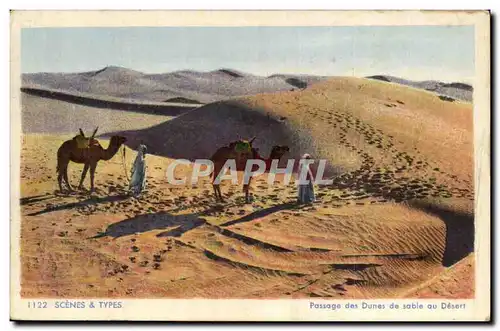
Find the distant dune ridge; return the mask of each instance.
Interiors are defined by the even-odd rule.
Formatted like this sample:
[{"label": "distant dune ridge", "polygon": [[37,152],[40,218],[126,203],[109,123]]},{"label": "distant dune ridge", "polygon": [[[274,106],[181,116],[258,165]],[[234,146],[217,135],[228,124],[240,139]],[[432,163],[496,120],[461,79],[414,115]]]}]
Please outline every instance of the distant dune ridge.
[{"label": "distant dune ridge", "polygon": [[[31,73],[22,75],[22,86],[25,90],[30,88],[55,90],[72,94],[78,94],[93,95],[97,98],[108,97],[119,99],[123,102],[175,102],[179,100],[195,104],[204,104],[236,97],[266,93],[302,89],[319,82],[333,78],[328,76],[276,74],[265,77],[225,68],[207,72],[202,72],[186,70],[157,74],[148,74],[125,68],[114,66],[109,66],[99,70],[79,73]],[[369,78],[405,85],[427,90],[442,95],[465,101],[472,101],[472,87],[463,83],[446,83],[435,81],[416,82],[386,75],[369,76]]]},{"label": "distant dune ridge", "polygon": [[87,93],[110,96],[132,100],[154,101],[163,102],[177,98],[189,99],[191,102],[208,103],[239,96],[278,91],[284,91],[296,88],[295,84],[290,84],[282,77],[263,77],[240,72],[235,70],[223,69],[208,72],[186,71],[179,71],[162,74],[146,74],[133,70],[111,66],[97,71],[80,73],[44,73],[26,74],[22,75],[23,87],[32,86],[44,87],[73,92]]},{"label": "distant dune ridge", "polygon": [[427,90],[446,97],[451,97],[455,99],[466,101],[472,101],[473,95],[473,87],[467,84],[459,82],[446,83],[438,81],[431,80],[425,81],[415,81],[409,80],[387,75],[373,75],[366,78],[381,80],[386,82],[395,83],[421,89]]}]

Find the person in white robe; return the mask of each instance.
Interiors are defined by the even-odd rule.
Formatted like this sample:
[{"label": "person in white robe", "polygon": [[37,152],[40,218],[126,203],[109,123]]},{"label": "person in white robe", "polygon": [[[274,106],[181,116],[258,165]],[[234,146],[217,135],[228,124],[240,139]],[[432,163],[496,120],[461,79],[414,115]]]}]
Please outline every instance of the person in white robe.
[{"label": "person in white robe", "polygon": [[[315,197],[314,188],[313,182],[314,178],[310,168],[310,164],[308,164],[306,160],[311,161],[311,156],[308,154],[304,154],[301,159],[302,162],[300,163],[298,176],[299,174],[298,197],[298,203],[305,204],[310,204],[316,201]],[[302,180],[302,182],[299,181]]]},{"label": "person in white robe", "polygon": [[131,176],[129,188],[133,196],[138,197],[145,188],[146,186],[146,164],[145,159],[147,148],[144,144],[139,145],[137,155],[131,170]]}]

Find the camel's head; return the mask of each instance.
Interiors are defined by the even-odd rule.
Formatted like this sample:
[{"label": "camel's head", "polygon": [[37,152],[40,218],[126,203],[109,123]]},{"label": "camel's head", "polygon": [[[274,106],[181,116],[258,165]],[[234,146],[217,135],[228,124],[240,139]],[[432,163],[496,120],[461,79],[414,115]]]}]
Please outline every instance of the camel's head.
[{"label": "camel's head", "polygon": [[274,159],[279,159],[288,152],[290,151],[289,147],[285,145],[277,145],[273,147],[271,151],[271,158]]},{"label": "camel's head", "polygon": [[118,145],[116,146],[122,146],[120,145],[124,144],[127,140],[128,139],[122,136],[112,136],[110,142],[111,143]]}]

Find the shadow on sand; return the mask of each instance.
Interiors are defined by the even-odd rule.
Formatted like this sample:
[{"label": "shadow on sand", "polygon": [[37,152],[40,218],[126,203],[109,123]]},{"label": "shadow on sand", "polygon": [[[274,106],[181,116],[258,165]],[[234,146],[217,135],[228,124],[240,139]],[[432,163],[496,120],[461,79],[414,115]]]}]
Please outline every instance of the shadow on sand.
[{"label": "shadow on sand", "polygon": [[248,139],[255,136],[256,140],[253,145],[263,157],[268,157],[273,145],[287,145],[291,151],[282,159],[279,165],[284,168],[287,163],[286,159],[297,159],[306,151],[315,151],[309,131],[294,129],[288,126],[286,120],[281,120],[279,116],[261,108],[254,108],[237,101],[226,101],[209,104],[157,125],[143,129],[111,132],[103,136],[121,135],[127,138],[126,145],[132,149],[136,149],[140,143],[147,145],[149,154],[165,157],[190,160],[203,159],[209,159],[217,149],[231,142],[241,138]]},{"label": "shadow on sand", "polygon": [[151,214],[143,214],[111,224],[107,228],[104,232],[98,234],[91,238],[100,238],[108,236],[115,238],[117,238],[138,233],[142,233],[150,231],[170,228],[174,227],[173,229],[157,234],[157,237],[179,237],[186,232],[207,223],[205,220],[198,217],[199,214],[175,215],[164,212],[159,213]]},{"label": "shadow on sand", "polygon": [[28,214],[26,216],[35,216],[51,212],[73,209],[74,208],[103,203],[121,201],[126,199],[130,197],[129,195],[125,194],[120,195],[101,197],[91,197],[83,201],[81,201],[48,207],[40,211]]},{"label": "shadow on sand", "polygon": [[152,104],[131,103],[116,101],[112,101],[89,97],[76,95],[62,92],[35,88],[30,88],[22,87],[21,91],[28,94],[44,98],[47,98],[96,108],[113,109],[140,113],[171,116],[177,116],[187,112],[198,107],[196,106],[173,104],[172,105]]},{"label": "shadow on sand", "polygon": [[229,226],[236,224],[242,223],[249,222],[258,218],[261,218],[271,214],[282,210],[293,209],[297,209],[302,206],[294,202],[288,202],[282,204],[276,205],[271,207],[256,211],[250,214],[244,216],[240,218],[226,222],[220,225],[224,227]]},{"label": "shadow on sand", "polygon": [[469,213],[454,211],[439,205],[419,201],[412,204],[413,206],[430,214],[434,215],[442,219],[446,227],[445,249],[442,260],[443,266],[448,267],[456,263],[474,251],[475,228],[474,227],[474,215]]},{"label": "shadow on sand", "polygon": [[[157,237],[179,237],[191,230],[209,223],[204,219],[199,216],[204,215],[215,208],[211,208],[207,210],[190,214],[174,215],[170,213],[162,212],[151,214],[144,214],[120,221],[109,225],[105,231],[98,234],[92,238],[100,238],[108,236],[115,238],[134,234],[147,232],[155,230],[168,229],[168,230],[157,234]],[[231,231],[223,229],[220,227],[251,221],[255,219],[260,218],[280,210],[298,208],[301,206],[294,203],[285,203],[258,211],[241,218],[227,222],[221,225],[216,227],[221,234],[233,237],[238,237],[241,241],[245,236],[236,234]]]},{"label": "shadow on sand", "polygon": [[20,206],[27,205],[51,199],[53,199],[56,197],[53,195],[47,195],[43,194],[45,195],[38,195],[27,197],[20,198]]}]

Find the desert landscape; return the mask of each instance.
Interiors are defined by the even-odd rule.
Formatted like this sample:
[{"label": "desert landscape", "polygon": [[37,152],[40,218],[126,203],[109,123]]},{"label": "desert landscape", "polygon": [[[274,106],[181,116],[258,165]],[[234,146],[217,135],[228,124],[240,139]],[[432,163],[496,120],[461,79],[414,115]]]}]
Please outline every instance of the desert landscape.
[{"label": "desert landscape", "polygon": [[[409,298],[474,298],[474,168],[472,86],[460,82],[414,81],[381,74],[367,77],[325,76],[279,74],[260,76],[229,69],[201,72],[185,70],[162,74],[146,74],[126,68],[112,66],[91,72],[23,74],[21,92],[22,139],[21,144],[21,295],[25,298],[55,297],[74,298],[114,297],[119,298],[334,298],[338,299]],[[293,182],[268,185],[264,174],[252,180],[252,202],[246,204],[241,185],[221,184],[224,202],[215,201],[210,177],[201,178],[196,185],[175,186],[166,181],[165,170],[175,159],[209,158],[216,149],[238,139],[255,137],[254,145],[266,158],[274,145],[287,145],[290,151],[281,162],[309,153],[316,159],[327,159],[326,176],[334,180],[332,185],[315,186],[317,202],[311,205],[296,205],[297,187]],[[85,184],[86,190],[70,194],[58,191],[56,168],[58,147],[76,135],[80,127],[89,134],[98,126],[98,139],[106,149],[112,135],[127,137],[125,161],[121,149],[111,160],[98,162],[95,193],[90,193],[88,175]],[[127,176],[140,143],[147,145],[147,191],[137,198],[127,195]],[[83,166],[73,163],[69,167],[69,179],[76,188]],[[176,176],[189,176],[193,165],[177,166]]]}]

